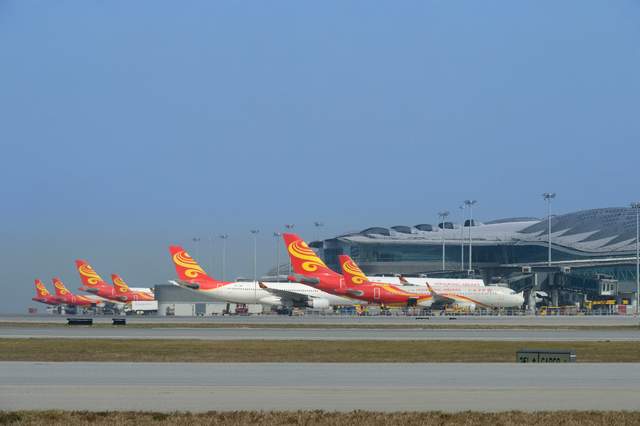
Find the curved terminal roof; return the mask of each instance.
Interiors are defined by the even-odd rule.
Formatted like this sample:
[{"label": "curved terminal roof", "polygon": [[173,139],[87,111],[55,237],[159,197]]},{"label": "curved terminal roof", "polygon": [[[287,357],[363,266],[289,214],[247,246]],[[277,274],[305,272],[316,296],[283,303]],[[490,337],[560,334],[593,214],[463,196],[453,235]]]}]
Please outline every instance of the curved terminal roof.
[{"label": "curved terminal roof", "polygon": [[365,235],[372,235],[370,234],[377,235],[390,236],[390,233],[389,229],[381,227],[370,227],[360,232],[360,234]]},{"label": "curved terminal roof", "polygon": [[[610,254],[615,255],[635,251],[636,221],[635,211],[630,208],[603,208],[580,211],[551,217],[551,231],[552,243],[556,248],[602,255]],[[495,220],[484,223],[478,223],[472,228],[474,245],[527,244],[546,244],[548,240],[547,229],[547,219],[521,217]],[[339,236],[338,239],[362,243],[421,244],[440,243],[443,237],[452,242],[460,241],[460,228],[457,224],[451,229],[441,229],[428,224],[420,224],[413,226],[397,225],[390,228],[378,227],[368,228],[358,233]],[[468,238],[466,230],[463,235]],[[423,232],[413,232],[414,229]]]},{"label": "curved terminal roof", "polygon": [[514,218],[509,218],[497,219],[486,222],[484,223],[487,224],[493,224],[508,223],[523,222],[527,222],[538,221],[541,219],[534,217],[516,217]]},{"label": "curved terminal roof", "polygon": [[407,234],[412,234],[413,232],[411,227],[409,226],[400,225],[398,226],[392,226],[391,229],[397,232]]},{"label": "curved terminal roof", "polygon": [[[629,251],[635,250],[636,234],[636,212],[630,208],[604,208],[587,210],[551,217],[551,232],[552,242],[561,245],[584,251],[601,252]],[[525,228],[521,232],[525,238],[548,241],[548,223],[546,219]]]}]

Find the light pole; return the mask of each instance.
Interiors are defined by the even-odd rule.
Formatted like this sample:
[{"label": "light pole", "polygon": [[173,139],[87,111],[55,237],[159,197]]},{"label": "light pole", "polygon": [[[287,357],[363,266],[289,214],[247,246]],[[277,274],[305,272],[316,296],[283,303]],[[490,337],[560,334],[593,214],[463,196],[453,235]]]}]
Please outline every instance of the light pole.
[{"label": "light pole", "polygon": [[275,238],[276,244],[276,251],[277,271],[277,282],[279,282],[279,278],[280,274],[279,275],[280,270],[279,253],[279,249],[281,242],[280,243],[280,238],[283,234],[279,232],[275,232],[274,231],[273,236]]},{"label": "light pole", "polygon": [[636,212],[636,315],[640,315],[640,202],[635,202],[630,205]]},{"label": "light pole", "polygon": [[222,261],[222,280],[225,281],[226,263],[226,242],[229,236],[228,234],[222,234],[218,236],[220,237],[219,238],[223,240]]},{"label": "light pole", "polygon": [[196,250],[196,259],[200,258],[199,257],[199,243],[201,239],[202,238],[196,237],[192,238],[192,240],[194,243]]},{"label": "light pole", "polygon": [[[285,228],[286,228],[288,232],[291,232],[295,225],[293,224],[285,224]],[[288,272],[288,276],[291,276],[291,271],[292,267],[291,263],[291,259],[289,257],[289,265]]]},{"label": "light pole", "polygon": [[551,252],[551,221],[550,208],[551,200],[555,198],[557,194],[549,192],[542,193],[542,195],[547,205],[548,232],[548,266],[551,266],[551,261],[552,257]]},{"label": "light pole", "polygon": [[211,237],[211,250],[212,248],[211,257],[211,267],[210,272],[211,276],[215,276],[215,237],[213,234]]},{"label": "light pole", "polygon": [[442,268],[443,272],[446,268],[445,257],[445,238],[444,234],[445,228],[445,221],[446,217],[448,217],[450,213],[449,211],[442,211],[438,213],[438,214],[441,219],[442,241]]},{"label": "light pole", "polygon": [[460,234],[461,254],[461,271],[464,271],[464,232],[465,212],[465,208],[464,204],[458,207],[460,208],[461,214]]},{"label": "light pole", "polygon": [[254,285],[254,302],[257,297],[257,289],[258,285],[257,280],[257,235],[260,231],[257,229],[256,229],[249,230],[253,236],[254,243],[253,246],[254,255],[253,258],[253,265]]},{"label": "light pole", "polygon": [[253,236],[253,243],[254,241],[253,248],[254,255],[253,258],[253,268],[254,282],[257,282],[257,235],[260,231],[257,229],[253,229],[249,231]]},{"label": "light pole", "polygon": [[316,229],[316,240],[319,241],[320,235],[320,228],[324,226],[324,223],[319,221],[316,221],[315,220],[314,225]]},{"label": "light pole", "polygon": [[468,270],[471,274],[473,272],[472,261],[472,228],[474,224],[473,219],[473,207],[477,202],[477,200],[465,200],[464,204],[469,208],[469,254],[468,258],[469,268]]}]

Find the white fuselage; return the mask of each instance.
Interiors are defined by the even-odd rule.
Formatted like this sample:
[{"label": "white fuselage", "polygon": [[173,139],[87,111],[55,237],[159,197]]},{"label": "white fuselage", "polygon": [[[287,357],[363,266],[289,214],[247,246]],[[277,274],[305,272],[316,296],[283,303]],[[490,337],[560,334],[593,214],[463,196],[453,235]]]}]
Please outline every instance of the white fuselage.
[{"label": "white fuselage", "polygon": [[[401,282],[398,277],[389,276],[385,277],[368,277],[369,281],[376,283],[383,283],[396,285],[406,292],[424,293],[428,284],[438,295],[446,297],[455,301],[455,305],[468,307],[472,309],[479,308],[513,308],[520,307],[524,302],[522,294],[518,294],[509,288],[493,286],[485,286],[483,280],[479,279],[435,278],[425,278],[405,277],[406,282]],[[437,296],[428,302],[430,306],[437,301]]]},{"label": "white fuselage", "polygon": [[418,288],[421,292],[429,284],[439,295],[448,297],[457,301],[458,305],[476,308],[511,308],[520,307],[524,302],[523,296],[508,288],[493,286],[485,286],[483,280],[479,279],[439,278],[426,278],[404,277],[408,283],[402,283],[399,277],[368,277],[371,282],[376,282],[400,285],[405,292],[412,288]]},{"label": "white fuselage", "polygon": [[484,287],[485,285],[483,279],[440,278],[403,277],[407,283],[402,282],[399,277],[391,276],[375,276],[366,278],[370,281],[378,283],[386,283],[396,285],[417,286],[426,287],[427,283],[437,291],[438,288],[449,286],[470,287]]},{"label": "white fuselage", "polygon": [[111,304],[120,306],[124,306],[124,303],[122,302],[112,300],[101,297],[94,294],[83,294],[83,296],[93,301],[97,304]]},{"label": "white fuselage", "polygon": [[519,308],[524,302],[523,295],[508,288],[489,286],[478,287],[466,286],[449,286],[448,288],[434,289],[439,295],[454,300],[456,305],[463,306],[467,306],[471,308]]},{"label": "white fuselage", "polygon": [[[195,291],[216,300],[232,303],[245,304],[260,304],[274,306],[284,305],[282,298],[275,294],[261,288],[257,282],[234,282],[214,289],[199,289]],[[269,289],[285,291],[316,299],[327,299],[329,306],[352,305],[363,302],[327,293],[316,288],[299,283],[283,282],[268,282],[264,283]]]}]

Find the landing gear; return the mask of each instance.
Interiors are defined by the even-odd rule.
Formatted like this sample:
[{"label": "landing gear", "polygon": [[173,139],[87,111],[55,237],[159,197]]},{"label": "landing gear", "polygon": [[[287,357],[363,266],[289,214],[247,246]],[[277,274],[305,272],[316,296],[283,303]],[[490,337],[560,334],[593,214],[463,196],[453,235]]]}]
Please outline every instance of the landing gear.
[{"label": "landing gear", "polygon": [[293,310],[290,308],[282,306],[280,306],[276,308],[276,313],[279,315],[285,315],[292,316]]}]

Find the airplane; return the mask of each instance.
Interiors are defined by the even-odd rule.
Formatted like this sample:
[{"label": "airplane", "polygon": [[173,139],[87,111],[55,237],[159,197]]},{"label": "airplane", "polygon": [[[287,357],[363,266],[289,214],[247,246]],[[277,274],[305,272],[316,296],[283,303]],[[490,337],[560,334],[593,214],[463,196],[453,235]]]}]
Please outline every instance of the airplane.
[{"label": "airplane", "polygon": [[55,277],[52,280],[55,290],[55,297],[60,303],[72,306],[92,306],[94,307],[102,302],[100,299],[88,296],[82,295],[76,295],[69,291],[64,284],[59,278]]},{"label": "airplane", "polygon": [[376,303],[386,306],[420,306],[427,307],[431,305],[432,299],[430,293],[424,291],[424,287],[408,286],[404,288],[387,283],[375,283],[369,280],[355,263],[347,256],[339,256],[343,272],[342,276],[330,269],[305,242],[295,234],[285,233],[283,235],[295,275],[290,278],[330,293],[344,295],[371,303]]},{"label": "airplane", "polygon": [[76,264],[83,286],[79,288],[79,290],[89,292],[113,302],[125,303],[137,300],[150,300],[148,299],[139,299],[145,296],[141,296],[142,292],[130,291],[123,291],[121,286],[118,290],[113,286],[106,283],[85,260],[76,260]]},{"label": "airplane", "polygon": [[128,301],[155,301],[155,296],[151,293],[147,291],[140,291],[132,290],[117,273],[111,275],[113,285],[117,290],[120,294],[126,294],[130,297]]},{"label": "airplane", "polygon": [[324,309],[334,306],[354,305],[354,299],[337,296],[303,284],[287,282],[281,283],[271,282],[267,283],[255,282],[225,282],[217,280],[206,273],[202,267],[182,247],[173,245],[169,248],[172,260],[176,269],[178,280],[173,283],[189,289],[195,291],[212,299],[229,303],[248,304],[258,304],[284,307],[288,309],[295,307],[318,309]]},{"label": "airplane", "polygon": [[409,286],[400,287],[386,283],[376,283],[369,281],[356,263],[349,256],[341,255],[339,257],[346,289],[346,293],[355,298],[382,305],[386,307],[392,306],[401,307],[413,306],[430,307],[433,301],[431,292],[424,291],[425,287]]},{"label": "airplane", "polygon": [[[320,280],[327,284],[329,288],[339,287],[342,275],[328,268],[312,249],[298,235],[290,233],[283,233],[283,237],[287,251],[291,260],[294,275],[288,277],[288,279],[310,285],[316,286],[321,285]],[[428,278],[406,277],[401,275],[399,276],[366,276],[371,283],[379,283],[390,284],[398,286],[419,286],[426,287],[427,280],[433,286],[437,288],[445,288],[452,285],[456,288],[462,286],[475,286],[484,287],[484,282],[480,279],[440,278]]]},{"label": "airplane", "polygon": [[449,278],[417,277],[409,277],[402,275],[396,276],[373,276],[367,278],[372,282],[381,282],[404,286],[405,285],[426,287],[427,281],[431,285],[439,288],[449,286],[485,286],[483,279],[465,278]]},{"label": "airplane", "polygon": [[49,305],[60,305],[60,303],[56,297],[50,294],[48,290],[44,285],[41,280],[35,279],[36,298],[35,296],[31,300]]},{"label": "airplane", "polygon": [[467,310],[474,311],[477,307],[489,309],[504,308],[520,308],[524,303],[523,293],[517,293],[513,290],[508,288],[492,286],[480,287],[460,287],[456,289],[451,287],[445,290],[436,290],[427,282],[427,287],[433,296],[433,301],[434,305],[440,304],[446,306],[450,306]]},{"label": "airplane", "polygon": [[[479,285],[476,281],[467,286],[464,279],[457,282],[444,279],[437,281],[426,279],[424,284],[433,296],[433,303],[451,305],[468,309],[473,309],[477,306],[487,308],[510,307],[519,307],[525,302],[522,293],[516,293],[508,288]],[[302,239],[294,234],[284,233],[283,237],[290,257],[294,274],[288,278],[327,291],[331,289],[346,291],[343,277],[330,269]],[[418,283],[414,287],[419,287]]]}]

